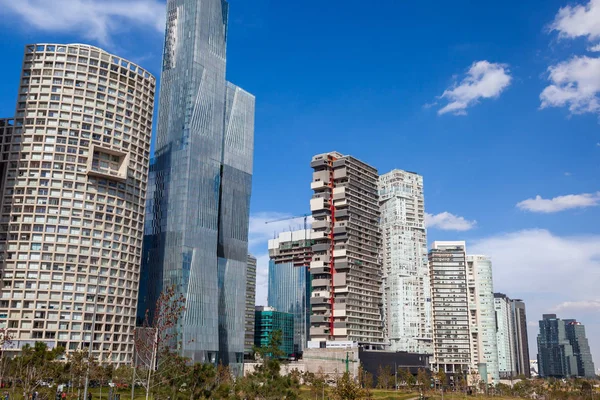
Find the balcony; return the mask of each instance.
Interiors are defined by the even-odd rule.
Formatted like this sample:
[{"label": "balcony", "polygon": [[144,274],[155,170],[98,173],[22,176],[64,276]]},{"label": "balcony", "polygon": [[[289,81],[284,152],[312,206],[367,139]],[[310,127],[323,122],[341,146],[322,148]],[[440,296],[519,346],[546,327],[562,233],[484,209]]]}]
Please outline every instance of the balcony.
[{"label": "balcony", "polygon": [[314,181],[316,182],[311,182],[311,189],[313,190],[317,190],[325,188],[328,186],[328,183],[324,181]]},{"label": "balcony", "polygon": [[311,297],[310,302],[311,306],[317,306],[322,305],[329,306],[329,299],[325,297]]}]

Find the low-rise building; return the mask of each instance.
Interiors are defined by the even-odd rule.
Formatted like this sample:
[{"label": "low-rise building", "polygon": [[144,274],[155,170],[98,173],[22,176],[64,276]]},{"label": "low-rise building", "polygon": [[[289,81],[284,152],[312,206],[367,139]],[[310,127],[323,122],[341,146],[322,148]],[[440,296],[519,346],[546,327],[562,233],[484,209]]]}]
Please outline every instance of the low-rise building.
[{"label": "low-rise building", "polygon": [[278,311],[274,307],[256,306],[255,313],[255,323],[254,344],[258,347],[268,347],[272,333],[276,331],[281,331],[282,335],[282,342],[280,348],[284,354],[283,357],[292,357],[294,349],[294,318],[292,314]]}]

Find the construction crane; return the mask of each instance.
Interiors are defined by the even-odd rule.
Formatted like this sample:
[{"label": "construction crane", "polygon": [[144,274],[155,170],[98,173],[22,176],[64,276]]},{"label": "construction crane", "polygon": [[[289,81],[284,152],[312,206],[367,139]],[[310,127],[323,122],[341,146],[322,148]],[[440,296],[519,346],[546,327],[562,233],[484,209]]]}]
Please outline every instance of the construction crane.
[{"label": "construction crane", "polygon": [[265,222],[265,224],[269,224],[279,222],[296,219],[301,218],[303,218],[304,224],[304,230],[308,230],[308,217],[312,216],[310,214],[302,214],[304,215],[284,218],[268,221]]}]

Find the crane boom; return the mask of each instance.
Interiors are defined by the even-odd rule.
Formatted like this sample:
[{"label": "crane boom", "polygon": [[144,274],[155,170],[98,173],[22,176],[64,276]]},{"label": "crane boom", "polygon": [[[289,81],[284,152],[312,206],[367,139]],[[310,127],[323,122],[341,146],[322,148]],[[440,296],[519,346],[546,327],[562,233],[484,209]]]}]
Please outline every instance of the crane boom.
[{"label": "crane boom", "polygon": [[284,218],[268,221],[265,222],[265,224],[269,224],[284,221],[296,219],[301,218],[305,219],[304,220],[304,230],[307,230],[308,225],[307,220],[311,215],[312,214],[302,214],[304,215]]}]

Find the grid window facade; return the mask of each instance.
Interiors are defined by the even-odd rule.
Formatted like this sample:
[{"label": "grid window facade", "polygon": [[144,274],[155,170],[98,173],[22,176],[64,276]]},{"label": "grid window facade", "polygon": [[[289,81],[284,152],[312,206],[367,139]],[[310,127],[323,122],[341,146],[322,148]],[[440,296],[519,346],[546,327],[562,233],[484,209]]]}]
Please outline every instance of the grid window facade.
[{"label": "grid window facade", "polygon": [[311,185],[314,193],[310,203],[314,221],[312,225],[313,253],[310,270],[312,279],[311,298],[311,318],[310,339],[315,342],[338,341],[352,341],[379,348],[384,345],[382,306],[382,268],[380,259],[381,239],[379,224],[379,199],[377,190],[378,174],[376,169],[353,157],[332,152],[313,156],[311,163],[313,178]]},{"label": "grid window facade", "polygon": [[155,78],[137,65],[94,47],[82,45],[34,44],[26,46],[14,121],[5,120],[0,127],[2,139],[0,169],[2,184],[0,235],[3,262],[0,310],[0,325],[9,329],[15,337],[11,351],[18,351],[23,345],[43,341],[50,347],[62,346],[68,351],[84,349],[91,345],[96,359],[120,365],[131,362],[141,257],[155,86]]},{"label": "grid window facade", "polygon": [[428,256],[431,280],[433,322],[434,362],[434,367],[451,375],[462,374],[466,373],[471,366],[471,345],[467,281],[466,256],[466,246],[464,242],[434,242]]},{"label": "grid window facade", "polygon": [[399,170],[395,170],[380,176],[378,185],[381,216],[380,224],[382,235],[382,248],[384,299],[384,315],[386,338],[389,342],[391,350],[425,354],[432,354],[431,310],[429,270],[427,256],[427,244],[425,224],[423,177],[415,173]]},{"label": "grid window facade", "polygon": [[186,300],[186,307],[171,346],[195,362],[229,365],[234,375],[241,376],[245,346],[245,319],[249,216],[253,162],[255,97],[226,80],[226,48],[229,5],[226,0],[167,0],[167,20],[156,137],[155,163],[152,168],[142,272],[142,290],[138,312],[140,317],[152,309],[163,288],[175,285]]}]

